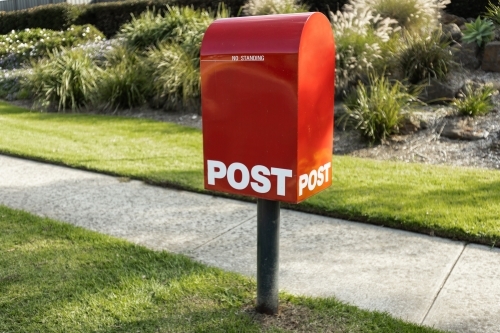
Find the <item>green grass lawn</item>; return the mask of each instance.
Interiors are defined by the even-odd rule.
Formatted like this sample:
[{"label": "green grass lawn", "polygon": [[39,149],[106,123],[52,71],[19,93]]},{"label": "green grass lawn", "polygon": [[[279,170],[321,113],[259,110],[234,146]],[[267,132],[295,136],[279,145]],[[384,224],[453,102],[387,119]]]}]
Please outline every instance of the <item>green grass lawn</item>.
[{"label": "green grass lawn", "polygon": [[281,316],[264,318],[253,311],[256,286],[254,281],[236,274],[205,266],[180,255],[154,251],[90,231],[0,206],[0,332],[158,332],[336,332],[418,332],[427,333],[439,331],[395,320],[386,314],[360,310],[332,299],[317,299],[280,294]]},{"label": "green grass lawn", "polygon": [[[336,156],[333,160],[333,186],[320,194],[293,208],[327,215],[389,226],[491,245],[500,240],[500,171],[400,163]],[[97,115],[73,114],[53,114],[32,112],[0,102],[0,152],[128,177],[146,180],[151,183],[181,187],[189,190],[203,191],[202,136],[200,131],[171,124],[146,120]]]}]

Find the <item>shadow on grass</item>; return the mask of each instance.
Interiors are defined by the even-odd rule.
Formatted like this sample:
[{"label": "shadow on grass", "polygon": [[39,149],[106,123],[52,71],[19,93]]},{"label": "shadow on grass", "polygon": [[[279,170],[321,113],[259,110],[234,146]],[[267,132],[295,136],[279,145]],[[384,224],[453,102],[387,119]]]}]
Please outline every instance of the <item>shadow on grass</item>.
[{"label": "shadow on grass", "polygon": [[[0,214],[5,218],[0,223],[1,230],[9,230],[9,236],[2,243],[11,250],[0,259],[1,276],[0,293],[0,329],[10,331],[51,331],[58,327],[62,331],[89,331],[92,327],[115,326],[120,328],[115,331],[129,332],[123,324],[129,318],[139,317],[150,308],[157,308],[147,315],[157,317],[152,323],[161,323],[167,328],[171,321],[177,319],[186,329],[186,320],[193,316],[189,307],[210,306],[233,309],[236,305],[224,307],[222,293],[226,289],[240,300],[247,298],[251,284],[240,277],[198,264],[183,256],[153,251],[78,228],[46,220],[37,219],[28,214],[1,208]],[[177,318],[175,307],[185,310],[187,314]],[[198,315],[197,321],[210,323],[213,319]],[[185,302],[196,296],[199,300],[186,307]],[[99,332],[112,332],[116,329],[99,329]],[[81,316],[81,322],[74,322],[75,316]],[[141,328],[137,323],[129,327]],[[1,253],[6,250],[0,246]],[[235,314],[235,310],[226,312]],[[148,331],[155,331],[151,326]],[[223,308],[219,314],[222,318]]]},{"label": "shadow on grass", "polygon": [[286,307],[280,316],[259,320],[247,309],[253,306],[255,284],[244,277],[198,264],[182,256],[153,251],[102,235],[45,219],[37,218],[29,214],[0,207],[0,228],[7,232],[1,236],[0,251],[7,254],[0,257],[0,273],[20,276],[6,284],[0,284],[0,329],[12,332],[36,331],[49,332],[104,332],[108,333],[129,332],[261,332],[264,328],[273,331],[284,329],[303,331],[354,332],[435,332],[430,329],[418,327],[392,318],[386,314],[363,311],[332,299],[320,300],[282,295],[282,304]]}]

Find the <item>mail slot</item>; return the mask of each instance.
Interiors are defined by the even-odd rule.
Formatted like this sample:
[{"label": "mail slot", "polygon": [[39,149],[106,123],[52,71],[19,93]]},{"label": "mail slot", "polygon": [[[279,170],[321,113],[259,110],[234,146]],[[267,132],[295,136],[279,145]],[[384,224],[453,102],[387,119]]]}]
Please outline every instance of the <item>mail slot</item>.
[{"label": "mail slot", "polygon": [[328,20],[322,13],[304,13],[220,19],[212,23],[206,31],[201,48],[201,75],[204,163],[204,183],[205,189],[291,203],[298,203],[330,186],[332,182],[333,118],[335,51],[332,29]]}]

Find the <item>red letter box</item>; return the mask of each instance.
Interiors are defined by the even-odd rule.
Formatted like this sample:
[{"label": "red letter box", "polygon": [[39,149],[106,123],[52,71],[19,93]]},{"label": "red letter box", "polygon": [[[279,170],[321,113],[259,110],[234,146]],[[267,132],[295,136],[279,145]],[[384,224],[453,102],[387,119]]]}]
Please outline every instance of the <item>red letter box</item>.
[{"label": "red letter box", "polygon": [[214,21],[206,31],[201,48],[201,64],[204,165],[205,189],[243,195],[264,199],[295,203],[302,201],[330,186],[332,181],[333,117],[335,51],[332,29],[327,18],[321,13],[260,16],[222,19]]}]

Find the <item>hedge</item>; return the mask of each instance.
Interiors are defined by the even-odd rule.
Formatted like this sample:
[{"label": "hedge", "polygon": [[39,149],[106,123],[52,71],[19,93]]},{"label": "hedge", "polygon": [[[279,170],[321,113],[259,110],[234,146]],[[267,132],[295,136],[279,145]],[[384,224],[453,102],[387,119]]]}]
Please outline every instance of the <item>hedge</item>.
[{"label": "hedge", "polygon": [[[215,10],[219,4],[219,0],[134,0],[130,1],[100,3],[88,5],[71,5],[64,3],[40,6],[24,10],[8,12],[0,12],[0,34],[6,34],[13,30],[21,30],[27,28],[43,28],[55,30],[65,29],[73,24],[81,25],[92,24],[105,34],[108,38],[114,36],[119,30],[120,26],[131,20],[131,14],[137,16],[148,8],[163,9],[168,5],[191,6],[195,8]],[[476,17],[484,13],[489,0],[453,0],[446,8],[446,12],[463,17]],[[329,10],[335,12],[343,7],[349,0],[304,0],[310,7],[311,11],[320,11],[327,14]],[[224,0],[225,5],[229,7],[233,16],[238,15],[241,7],[245,4],[245,0]]]},{"label": "hedge", "polygon": [[71,5],[64,3],[58,4],[51,4],[18,11],[4,12],[0,12],[0,34],[6,34],[13,30],[22,30],[26,28],[42,28],[54,30],[58,30],[65,29],[72,25],[84,9],[84,6],[78,5]]},{"label": "hedge", "polygon": [[[216,10],[219,4],[219,0],[203,1],[205,0],[137,0],[133,1],[113,2],[100,3],[88,5],[70,5],[65,3],[40,6],[24,10],[8,12],[0,12],[0,34],[6,34],[13,30],[22,30],[28,28],[43,28],[55,30],[65,29],[73,24],[79,25],[92,24],[102,32],[109,38],[115,35],[123,24],[131,20],[131,15],[138,16],[148,8],[165,9],[167,5],[192,6],[195,8]],[[244,0],[224,0],[225,5],[230,8],[233,16],[237,15],[240,9],[244,4]]]}]

